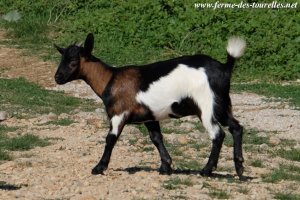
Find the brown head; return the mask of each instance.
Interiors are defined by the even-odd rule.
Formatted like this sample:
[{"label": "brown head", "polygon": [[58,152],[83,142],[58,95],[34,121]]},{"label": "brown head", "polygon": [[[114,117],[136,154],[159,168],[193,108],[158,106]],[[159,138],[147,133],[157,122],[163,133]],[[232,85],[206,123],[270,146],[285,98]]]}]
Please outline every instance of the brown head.
[{"label": "brown head", "polygon": [[64,84],[73,80],[79,79],[82,78],[80,74],[80,66],[81,62],[80,61],[83,57],[85,60],[89,60],[92,56],[92,52],[94,43],[94,39],[93,34],[89,33],[87,36],[83,47],[75,44],[71,45],[66,48],[62,48],[57,46],[58,45],[54,45],[57,50],[59,51],[62,56],[61,61],[58,67],[57,71],[55,75],[55,80],[57,84]]}]

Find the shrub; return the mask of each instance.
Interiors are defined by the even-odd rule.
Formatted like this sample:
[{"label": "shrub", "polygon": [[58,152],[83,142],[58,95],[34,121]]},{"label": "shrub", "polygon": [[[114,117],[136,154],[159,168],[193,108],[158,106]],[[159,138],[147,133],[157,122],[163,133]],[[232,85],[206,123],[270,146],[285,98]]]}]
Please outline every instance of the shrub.
[{"label": "shrub", "polygon": [[[296,21],[299,16],[296,9],[220,9],[216,10],[206,9],[196,9],[193,4],[200,2],[196,0],[179,0],[141,1],[135,0],[128,2],[116,0],[112,1],[88,0],[62,1],[56,0],[52,1],[14,0],[8,0],[0,3],[4,13],[16,8],[25,17],[17,24],[21,24],[37,16],[35,22],[40,18],[42,34],[48,37],[54,32],[51,39],[58,39],[60,43],[67,44],[73,41],[84,38],[88,32],[93,32],[96,37],[96,52],[108,63],[120,65],[145,63],[186,54],[193,54],[199,52],[208,54],[224,62],[226,57],[225,48],[227,38],[233,35],[240,35],[247,39],[248,47],[245,55],[236,68],[235,79],[247,81],[255,79],[264,80],[293,80],[300,77],[300,57],[298,50],[300,39],[298,32],[300,24]],[[26,36],[16,34],[22,26],[14,25],[13,32],[19,37]],[[12,28],[12,25],[5,25]],[[280,1],[283,3],[288,1]]]}]

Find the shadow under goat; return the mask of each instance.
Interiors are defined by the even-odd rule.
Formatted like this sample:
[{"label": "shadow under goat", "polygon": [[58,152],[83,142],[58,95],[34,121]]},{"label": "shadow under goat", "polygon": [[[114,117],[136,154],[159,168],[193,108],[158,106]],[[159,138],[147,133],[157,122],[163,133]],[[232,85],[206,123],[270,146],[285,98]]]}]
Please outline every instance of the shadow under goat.
[{"label": "shadow under goat", "polygon": [[101,174],[107,169],[113,149],[123,129],[126,124],[144,124],[148,130],[152,141],[158,150],[161,158],[161,166],[159,170],[161,174],[172,174],[171,166],[172,160],[163,142],[159,121],[168,118],[178,118],[190,115],[197,115],[212,139],[212,147],[208,162],[201,171],[201,175],[210,176],[217,165],[221,148],[225,135],[220,125],[228,126],[234,142],[234,158],[235,168],[238,176],[242,176],[244,169],[242,151],[242,136],[243,128],[233,116],[230,96],[229,96],[231,76],[235,60],[242,56],[246,46],[245,41],[237,37],[229,38],[227,49],[227,62],[223,64],[206,55],[200,55],[184,56],[141,66],[112,67],[92,55],[94,40],[93,34],[88,34],[83,47],[73,44],[64,49],[54,45],[62,56],[61,62],[55,75],[56,84],[64,84],[73,80],[80,79],[85,81],[103,101],[110,121],[110,128],[107,136],[104,152],[100,161],[92,170],[92,174]]}]

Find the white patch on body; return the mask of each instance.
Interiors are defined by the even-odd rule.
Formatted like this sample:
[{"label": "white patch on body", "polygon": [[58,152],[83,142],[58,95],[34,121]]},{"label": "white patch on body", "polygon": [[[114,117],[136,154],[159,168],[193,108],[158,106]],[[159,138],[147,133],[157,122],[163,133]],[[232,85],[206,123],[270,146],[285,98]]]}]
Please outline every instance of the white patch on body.
[{"label": "white patch on body", "polygon": [[113,116],[111,119],[112,128],[111,133],[112,134],[117,136],[119,133],[119,127],[122,122],[123,122],[124,118],[128,113],[127,111],[123,112],[122,114]]},{"label": "white patch on body", "polygon": [[228,40],[227,51],[232,57],[236,58],[240,58],[243,54],[246,47],[246,43],[245,40],[242,39],[238,37],[233,37]]},{"label": "white patch on body", "polygon": [[212,123],[213,113],[214,95],[209,85],[206,73],[204,68],[196,69],[183,64],[179,64],[176,68],[167,75],[162,77],[158,80],[151,84],[146,92],[141,91],[137,93],[136,98],[137,102],[144,104],[149,107],[153,114],[156,120],[161,120],[167,118],[169,118],[169,114],[177,114],[172,112],[171,105],[175,102],[180,102],[184,98],[188,97],[193,99],[196,104],[200,107],[202,114],[201,118],[204,126],[209,133],[211,139],[214,139],[219,130],[219,126]]}]

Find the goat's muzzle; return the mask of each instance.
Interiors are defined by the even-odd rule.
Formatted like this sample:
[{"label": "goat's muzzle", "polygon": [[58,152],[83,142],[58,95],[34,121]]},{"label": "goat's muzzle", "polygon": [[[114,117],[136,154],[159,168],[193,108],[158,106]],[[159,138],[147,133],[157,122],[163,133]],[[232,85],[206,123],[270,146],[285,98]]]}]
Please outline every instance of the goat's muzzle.
[{"label": "goat's muzzle", "polygon": [[55,78],[55,82],[60,85],[65,84],[66,83],[65,79],[63,75],[59,73],[56,73],[54,77]]}]

